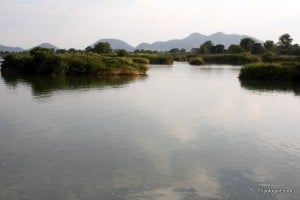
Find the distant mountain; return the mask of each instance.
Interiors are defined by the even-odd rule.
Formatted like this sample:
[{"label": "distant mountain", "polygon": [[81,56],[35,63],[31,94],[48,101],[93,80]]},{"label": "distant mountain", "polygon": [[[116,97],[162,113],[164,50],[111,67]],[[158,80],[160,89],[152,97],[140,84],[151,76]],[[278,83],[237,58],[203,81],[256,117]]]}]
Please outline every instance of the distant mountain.
[{"label": "distant mountain", "polygon": [[216,45],[217,44],[222,44],[226,47],[227,47],[232,44],[239,44],[241,39],[245,38],[246,37],[250,37],[259,42],[261,42],[261,41],[253,37],[245,35],[231,34],[227,34],[220,32],[218,32],[211,35],[205,35],[198,33],[194,33],[185,38],[181,39],[176,39],[165,41],[158,41],[150,44],[148,43],[142,43],[140,44],[135,48],[124,41],[117,39],[101,39],[94,43],[92,46],[100,42],[106,42],[110,43],[111,47],[114,49],[124,49],[128,51],[133,51],[136,49],[152,50],[161,51],[167,51],[174,48],[182,48],[187,50],[191,50],[193,48],[199,48],[199,46],[205,42],[210,40],[211,41]]},{"label": "distant mountain", "polygon": [[[137,46],[136,49],[154,50],[161,51],[167,51],[173,48],[182,48],[188,50],[192,49],[193,48],[199,48],[199,46],[205,42],[210,40],[211,41],[216,45],[217,44],[222,44],[226,46],[227,47],[232,44],[239,44],[241,39],[242,39],[249,36],[245,35],[229,34],[225,34],[221,32],[220,32],[210,35],[205,35],[198,33],[194,33],[185,38],[166,41],[163,41],[155,42],[151,44],[143,43]],[[257,41],[260,41],[256,39],[254,39],[256,38],[250,37]]]},{"label": "distant mountain", "polygon": [[25,50],[19,47],[10,47],[8,46],[0,45],[0,51],[15,52],[20,52]]},{"label": "distant mountain", "polygon": [[60,49],[58,47],[52,44],[48,43],[43,43],[35,47],[39,47],[49,49],[54,49],[55,50]]},{"label": "distant mountain", "polygon": [[96,44],[100,42],[106,42],[110,43],[110,44],[113,50],[114,49],[124,49],[128,51],[134,51],[135,48],[130,45],[124,41],[116,39],[101,39],[99,40],[92,45],[90,46],[94,46]]}]

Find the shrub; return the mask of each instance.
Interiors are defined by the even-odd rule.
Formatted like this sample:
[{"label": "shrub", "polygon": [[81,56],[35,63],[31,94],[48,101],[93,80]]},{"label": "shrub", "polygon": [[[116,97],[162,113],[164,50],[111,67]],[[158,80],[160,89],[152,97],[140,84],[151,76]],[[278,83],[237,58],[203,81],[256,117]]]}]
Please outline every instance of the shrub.
[{"label": "shrub", "polygon": [[192,65],[201,65],[205,64],[204,60],[200,57],[194,57],[196,58],[192,58],[189,63]]}]

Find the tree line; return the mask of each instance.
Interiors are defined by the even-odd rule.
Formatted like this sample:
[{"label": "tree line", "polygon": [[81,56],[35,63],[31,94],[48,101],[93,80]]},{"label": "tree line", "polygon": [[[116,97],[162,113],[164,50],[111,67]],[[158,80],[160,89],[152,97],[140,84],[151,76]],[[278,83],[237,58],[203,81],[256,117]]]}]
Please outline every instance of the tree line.
[{"label": "tree line", "polygon": [[[218,54],[229,53],[233,54],[248,53],[255,55],[261,55],[267,53],[271,53],[281,55],[293,55],[300,56],[300,48],[299,44],[293,44],[292,42],[293,40],[290,35],[287,33],[280,36],[277,43],[271,40],[268,40],[263,43],[258,42],[251,38],[250,37],[244,38],[240,41],[240,44],[232,44],[226,49],[224,45],[220,44],[214,45],[212,41],[207,41],[202,44],[199,48],[192,49],[192,53],[199,54]],[[170,52],[174,52],[173,48]]]}]

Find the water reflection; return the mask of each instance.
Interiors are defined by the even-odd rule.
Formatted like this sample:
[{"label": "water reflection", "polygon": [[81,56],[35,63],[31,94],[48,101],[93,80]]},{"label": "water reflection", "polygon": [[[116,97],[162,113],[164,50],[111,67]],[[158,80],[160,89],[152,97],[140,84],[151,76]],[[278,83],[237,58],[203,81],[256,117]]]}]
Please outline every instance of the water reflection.
[{"label": "water reflection", "polygon": [[[299,192],[300,141],[298,117],[300,113],[299,106],[299,99],[293,96],[275,93],[271,96],[245,92],[240,86],[237,78],[238,70],[231,70],[229,66],[208,66],[196,67],[183,63],[176,63],[173,67],[150,67],[148,78],[133,78],[123,77],[91,79],[90,77],[58,79],[35,77],[21,77],[17,78],[3,77],[0,86],[1,101],[0,108],[0,199],[12,200],[17,199],[105,199],[109,200],[120,199],[169,199],[176,200],[189,199],[193,200],[240,199],[296,199]],[[263,193],[259,191],[268,188],[294,188],[294,194],[283,194]],[[45,94],[53,95],[44,103],[33,98],[41,98]],[[282,102],[287,103],[283,108]],[[17,88],[11,91],[10,87]]]},{"label": "water reflection", "polygon": [[300,84],[298,83],[288,82],[270,81],[252,81],[246,80],[248,81],[242,80],[240,80],[240,83],[243,88],[254,91],[271,92],[292,92],[296,95],[299,96],[300,94]]},{"label": "water reflection", "polygon": [[18,76],[6,75],[2,74],[3,79],[8,86],[14,88],[18,86],[18,84],[26,84],[31,86],[32,90],[33,96],[37,97],[45,97],[50,96],[52,92],[60,90],[70,91],[75,90],[79,90],[100,89],[106,87],[122,87],[128,84],[138,80],[142,80],[146,79],[146,76],[114,76],[110,77],[98,76],[63,76],[59,77],[43,76]]}]

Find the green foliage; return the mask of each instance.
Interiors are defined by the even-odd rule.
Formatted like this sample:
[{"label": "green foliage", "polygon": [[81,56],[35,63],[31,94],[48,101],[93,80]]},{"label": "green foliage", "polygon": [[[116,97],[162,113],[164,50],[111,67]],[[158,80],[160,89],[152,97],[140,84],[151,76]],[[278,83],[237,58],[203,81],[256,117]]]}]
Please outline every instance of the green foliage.
[{"label": "green foliage", "polygon": [[212,49],[212,47],[215,45],[211,42],[213,41],[207,41],[203,43],[200,47],[200,53],[203,54],[207,54],[211,53]]},{"label": "green foliage", "polygon": [[[9,54],[4,57],[4,60],[2,64],[1,71],[6,70],[10,73],[24,73],[26,72],[31,73],[34,71],[34,67],[32,65],[32,57],[28,54]],[[13,68],[9,68],[6,66],[13,66]]]},{"label": "green foliage", "polygon": [[202,58],[204,59],[205,63],[218,64],[227,64],[238,65],[250,63],[255,63],[260,61],[260,59],[259,57],[248,54],[219,54],[221,55],[216,54],[214,55],[203,55]]},{"label": "green foliage", "polygon": [[122,57],[128,56],[130,54],[124,49],[120,49],[115,51],[117,55],[117,56]]},{"label": "green foliage", "polygon": [[173,62],[174,60],[172,55],[168,54],[136,54],[137,57],[140,57],[148,59],[150,62],[150,64],[160,64],[169,65],[173,64]]},{"label": "green foliage", "polygon": [[266,80],[287,81],[294,81],[299,82],[300,80],[300,63],[255,63],[257,64],[253,64],[247,65],[241,69],[239,77],[242,80]]},{"label": "green foliage", "polygon": [[177,53],[179,54],[173,54],[173,57],[174,61],[183,62],[184,61],[188,61],[188,57],[187,54],[183,54]]},{"label": "green foliage", "polygon": [[93,52],[101,54],[107,54],[112,53],[112,49],[109,43],[107,42],[101,42],[97,43],[92,49],[92,53]]},{"label": "green foliage", "polygon": [[278,46],[278,52],[281,54],[290,54],[292,49],[292,42],[293,40],[289,34],[284,34],[279,37]]},{"label": "green foliage", "polygon": [[211,49],[211,53],[216,54],[220,54],[225,53],[225,46],[221,44],[220,44],[213,46]]},{"label": "green foliage", "polygon": [[275,43],[273,43],[275,42],[271,40],[267,40],[266,42],[265,40],[264,47],[267,51],[274,52],[275,52],[277,47]]},{"label": "green foliage", "polygon": [[240,41],[240,45],[242,48],[243,49],[247,52],[250,52],[252,49],[255,43],[255,41],[251,38],[247,37],[249,38],[245,38]]},{"label": "green foliage", "polygon": [[255,55],[263,54],[264,53],[264,49],[261,43],[255,43],[251,50],[251,53]]},{"label": "green foliage", "polygon": [[271,52],[267,52],[262,55],[262,61],[265,62],[270,62],[268,63],[275,62],[279,63],[294,62],[300,62],[300,56],[286,55],[279,55]]},{"label": "green foliage", "polygon": [[242,47],[240,45],[236,45],[232,44],[233,45],[230,45],[228,49],[228,53],[233,54],[239,54],[243,52],[244,51]]},{"label": "green foliage", "polygon": [[56,54],[52,51],[47,49],[36,48],[31,51],[30,54],[13,54],[6,56],[1,70],[4,73],[27,74],[43,74],[47,75],[51,74],[55,75],[86,74],[116,74],[120,75],[125,74],[145,74],[147,67],[147,61],[142,61],[139,58],[123,57],[101,56],[101,55],[93,53],[74,53]]},{"label": "green foliage", "polygon": [[267,62],[270,63],[274,61],[275,55],[275,54],[269,51],[270,52],[265,52],[262,56],[262,60],[263,62]]},{"label": "green foliage", "polygon": [[67,53],[67,50],[63,49],[58,49],[54,52],[62,54],[64,53]]},{"label": "green foliage", "polygon": [[205,60],[204,62],[203,58],[199,57],[194,57],[196,58],[192,58],[189,62],[189,64],[194,65],[201,65],[205,64]]},{"label": "green foliage", "polygon": [[132,60],[132,62],[138,64],[142,64],[146,65],[150,63],[150,61],[148,59],[144,58],[137,57],[133,57]]},{"label": "green foliage", "polygon": [[298,56],[300,56],[300,46],[298,44],[294,44],[292,47],[292,54]]},{"label": "green foliage", "polygon": [[173,54],[182,53],[186,53],[186,50],[185,49],[173,48],[174,49],[170,49],[169,52]]}]

